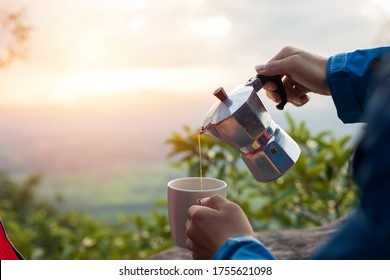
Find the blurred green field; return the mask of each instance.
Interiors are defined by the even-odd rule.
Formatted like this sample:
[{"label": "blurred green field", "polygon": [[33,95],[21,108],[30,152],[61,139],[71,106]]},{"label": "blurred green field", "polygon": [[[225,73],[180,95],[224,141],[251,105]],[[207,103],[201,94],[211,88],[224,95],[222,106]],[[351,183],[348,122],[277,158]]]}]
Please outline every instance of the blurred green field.
[{"label": "blurred green field", "polygon": [[40,196],[53,202],[62,210],[75,209],[92,215],[97,218],[109,221],[115,221],[118,216],[128,214],[143,214],[154,208],[165,210],[166,209],[156,206],[156,201],[166,201],[166,185],[168,181],[181,175],[178,171],[174,170],[167,162],[159,162],[148,164],[125,164],[76,172],[51,175],[49,174],[43,176],[43,180],[39,192]]}]

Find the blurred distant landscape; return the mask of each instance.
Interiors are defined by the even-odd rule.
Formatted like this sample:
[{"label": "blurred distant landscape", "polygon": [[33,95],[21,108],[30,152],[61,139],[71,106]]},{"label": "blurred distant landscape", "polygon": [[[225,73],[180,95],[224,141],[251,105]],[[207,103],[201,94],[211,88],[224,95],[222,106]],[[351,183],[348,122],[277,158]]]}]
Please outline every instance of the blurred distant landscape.
[{"label": "blurred distant landscape", "polygon": [[[53,201],[58,194],[64,199],[58,206],[63,209],[73,208],[90,213],[98,217],[112,219],[118,214],[143,213],[153,207],[155,200],[166,200],[166,183],[171,179],[184,174],[171,168],[167,159],[168,147],[163,143],[175,129],[179,129],[186,123],[195,123],[201,121],[198,117],[183,113],[183,109],[187,101],[180,102],[183,106],[172,104],[154,104],[143,100],[131,99],[116,104],[128,104],[111,106],[107,99],[105,104],[81,109],[73,108],[55,108],[51,110],[38,110],[29,113],[4,109],[0,117],[0,170],[19,178],[35,173],[42,174],[43,178],[40,195]],[[177,97],[166,98],[178,101]]]},{"label": "blurred distant landscape", "polygon": [[[302,20],[290,22],[290,12],[282,14],[279,1],[266,3],[254,3],[238,9],[234,1],[224,3],[224,10],[218,4],[205,1],[174,1],[169,5],[139,1],[94,2],[89,0],[63,2],[59,8],[48,0],[25,6],[24,1],[3,1],[0,15],[5,19],[0,25],[4,39],[0,44],[1,87],[0,98],[0,171],[18,179],[34,174],[41,174],[43,179],[39,192],[41,196],[55,202],[60,209],[77,209],[111,221],[119,214],[143,213],[155,207],[154,201],[166,199],[166,184],[170,179],[185,175],[183,170],[174,170],[166,157],[169,151],[165,141],[174,132],[181,131],[185,124],[195,129],[202,125],[204,115],[215,100],[211,93],[219,86],[224,86],[227,91],[254,75],[253,65],[269,60],[282,45],[293,44],[305,46],[313,51],[327,55],[363,46],[369,41],[363,34],[371,34],[381,23],[369,24],[354,12],[353,21],[359,33],[345,44],[345,31],[339,28],[332,30],[332,36],[313,42],[310,29],[299,35],[294,31],[303,29],[298,24],[316,23],[314,33],[329,27],[329,17],[312,19],[313,12],[295,16]],[[311,102],[302,108],[286,107],[296,122],[305,122],[313,133],[329,129],[337,136],[352,134],[357,140],[360,125],[344,125],[337,117],[331,98],[312,96]],[[286,127],[285,113],[275,110],[275,105],[266,98],[261,96],[272,117],[282,128]],[[265,21],[257,31],[259,36],[253,36],[253,22],[246,18],[258,18],[258,11],[270,10],[258,19]],[[343,4],[337,16],[332,9],[333,22],[345,22],[345,9],[350,13],[350,4]],[[14,62],[15,58],[28,58],[22,62]],[[272,11],[276,11],[280,18],[275,18]],[[271,23],[273,36],[269,37]],[[101,14],[107,16],[102,22]],[[317,8],[313,1],[312,9]],[[323,44],[330,41],[334,44]]]},{"label": "blurred distant landscape", "polygon": [[[91,214],[96,217],[112,221],[120,214],[144,213],[155,207],[155,200],[166,200],[166,184],[170,179],[185,175],[183,170],[176,170],[171,167],[167,158],[168,150],[165,140],[175,131],[181,131],[183,126],[200,127],[205,113],[214,101],[212,97],[198,98],[193,94],[194,98],[183,98],[165,93],[166,99],[163,103],[153,103],[153,93],[147,93],[144,98],[136,97],[128,98],[121,102],[113,99],[100,100],[93,106],[79,108],[72,106],[32,111],[34,112],[16,111],[4,108],[0,117],[0,170],[6,172],[14,177],[19,178],[35,173],[41,174],[44,178],[39,191],[41,196],[53,201],[59,196],[64,200],[58,204],[60,209],[77,209]],[[358,127],[345,125],[338,120],[330,99],[311,100],[312,104],[306,108],[297,109],[289,104],[288,109],[298,121],[303,119],[314,132],[330,129],[337,135],[358,134]],[[262,97],[276,122],[285,128],[285,112],[276,111],[270,102]]]},{"label": "blurred distant landscape", "polygon": [[[305,1],[305,9],[296,9],[299,5],[282,1],[249,1],[244,5],[236,1],[148,1],[67,0],[59,3],[48,0],[5,0],[0,2],[0,169],[1,188],[0,217],[7,222],[8,234],[27,259],[144,259],[172,245],[166,207],[166,185],[169,180],[187,175],[187,170],[175,169],[171,162],[183,169],[189,167],[196,176],[199,155],[197,145],[192,143],[208,109],[216,100],[212,93],[222,85],[227,92],[255,75],[254,65],[268,62],[283,46],[291,45],[325,56],[388,43],[389,5],[383,1]],[[339,120],[331,97],[312,95],[308,105],[298,108],[289,104],[280,112],[261,90],[259,95],[274,121],[290,133],[303,149],[302,156],[293,169],[280,180],[261,185],[244,172],[235,172],[243,165],[236,153],[232,162],[225,162],[225,149],[219,157],[208,157],[208,151],[222,147],[220,142],[208,141],[210,146],[202,150],[207,160],[207,174],[229,181],[229,198],[243,207],[256,230],[272,230],[284,228],[300,228],[323,224],[349,213],[356,197],[347,170],[348,158],[362,130],[361,124],[345,125]],[[165,142],[174,134],[180,135],[185,131],[182,141]],[[350,134],[353,141],[340,140],[335,139]],[[329,145],[321,138],[331,134]],[[171,148],[176,158],[167,159]],[[309,186],[302,192],[302,185]]]}]

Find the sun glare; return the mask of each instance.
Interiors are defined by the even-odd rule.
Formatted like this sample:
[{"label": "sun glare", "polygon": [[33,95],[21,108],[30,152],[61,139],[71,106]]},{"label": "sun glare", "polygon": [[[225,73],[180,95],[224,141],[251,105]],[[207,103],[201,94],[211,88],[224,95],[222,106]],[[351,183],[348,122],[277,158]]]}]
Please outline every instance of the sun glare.
[{"label": "sun glare", "polygon": [[139,30],[143,29],[146,25],[146,18],[142,16],[137,16],[130,20],[129,24],[129,28],[132,30]]},{"label": "sun glare", "polygon": [[227,35],[231,29],[231,22],[223,16],[211,16],[213,17],[199,18],[187,18],[187,24],[188,28],[193,32],[201,36],[208,37],[219,37]]},{"label": "sun glare", "polygon": [[75,51],[78,58],[79,63],[92,64],[98,64],[105,60],[109,56],[109,52],[107,47],[104,42],[103,38],[99,38],[99,36],[94,37],[90,36],[86,37],[80,39],[75,48]]},{"label": "sun glare", "polygon": [[[71,74],[55,82],[50,90],[51,94],[47,98],[53,102],[64,103],[75,102],[87,98],[93,98],[101,96],[111,96],[130,93],[137,93],[148,90],[152,91],[157,90],[161,92],[179,93],[198,92],[203,92],[215,87],[215,81],[223,79],[223,75],[226,74],[224,70],[215,68],[200,68],[193,67],[191,68],[158,68],[144,69],[94,70]],[[193,83],[195,76],[198,83]]]},{"label": "sun glare", "polygon": [[151,4],[149,0],[130,0],[132,1],[126,0],[114,0],[116,1],[108,0],[100,0],[104,2],[108,8],[122,12],[127,12],[127,13],[131,12],[135,12],[140,10],[147,9]]}]

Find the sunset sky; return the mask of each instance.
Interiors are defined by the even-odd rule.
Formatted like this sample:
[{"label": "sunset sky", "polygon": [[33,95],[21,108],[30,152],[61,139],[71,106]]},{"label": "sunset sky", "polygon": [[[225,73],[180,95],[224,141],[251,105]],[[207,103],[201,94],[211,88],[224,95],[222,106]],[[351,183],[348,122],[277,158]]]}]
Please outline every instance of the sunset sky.
[{"label": "sunset sky", "polygon": [[[100,203],[111,207],[125,198],[136,204],[141,201],[139,194],[149,195],[143,200],[164,198],[166,182],[174,176],[167,155],[169,151],[165,141],[173,132],[182,131],[183,125],[199,128],[209,107],[216,101],[211,92],[222,85],[228,91],[255,75],[254,65],[270,60],[283,46],[290,45],[326,56],[341,52],[390,44],[390,0],[244,0],[159,0],[0,0],[0,21],[6,10],[25,9],[25,22],[33,28],[24,46],[25,58],[16,60],[8,66],[0,69],[0,170],[15,176],[24,176],[37,172],[44,174],[43,193],[48,194],[52,189],[65,190],[70,204],[91,205],[93,210]],[[285,108],[297,122],[304,121],[312,133],[330,129],[337,136],[348,134],[358,135],[361,127],[357,125],[344,125],[337,117],[331,97],[312,96],[308,105],[297,109],[289,103]],[[285,113],[277,110],[261,91],[259,95],[274,119],[281,127],[287,129]],[[6,31],[0,29],[0,51],[10,38]],[[112,199],[105,197],[106,193],[112,193]],[[94,197],[100,202],[91,203]],[[79,194],[83,189],[84,198]]]},{"label": "sunset sky", "polygon": [[[0,0],[0,12],[21,8],[26,9],[25,20],[33,29],[25,46],[25,58],[16,60],[10,66],[0,69],[0,154],[10,154],[4,161],[6,165],[17,158],[18,163],[57,157],[59,151],[71,156],[68,162],[83,161],[87,167],[107,157],[133,160],[145,157],[165,159],[166,149],[164,142],[173,132],[181,129],[183,125],[200,126],[206,113],[215,100],[211,93],[221,85],[228,91],[255,75],[254,66],[267,61],[284,46],[291,45],[326,56],[341,52],[382,45],[390,42],[389,29],[390,2],[386,0],[298,0],[294,1],[280,0],[265,1],[179,0],[162,1],[142,0]],[[332,129],[337,132],[350,133],[349,126],[345,126],[337,118],[331,98],[314,97],[305,108],[285,107],[295,119],[304,121],[314,130]],[[275,110],[269,99],[262,97],[275,121],[284,127],[285,114]],[[4,31],[0,33],[0,46],[7,43],[7,35]],[[90,158],[80,158],[80,151],[88,152]]]},{"label": "sunset sky", "polygon": [[19,106],[28,107],[47,105],[75,104],[82,101],[86,102],[115,95],[122,96],[148,91],[158,91],[176,94],[192,94],[207,95],[220,85],[231,87],[243,82],[253,74],[253,65],[267,61],[284,45],[292,45],[328,56],[338,52],[370,47],[386,43],[380,33],[387,22],[390,11],[390,3],[385,0],[355,0],[299,1],[275,0],[269,1],[173,0],[167,1],[145,0],[2,0],[2,8],[26,7],[26,21],[34,28],[26,45],[26,59],[15,63],[0,72],[0,99],[2,106]]}]

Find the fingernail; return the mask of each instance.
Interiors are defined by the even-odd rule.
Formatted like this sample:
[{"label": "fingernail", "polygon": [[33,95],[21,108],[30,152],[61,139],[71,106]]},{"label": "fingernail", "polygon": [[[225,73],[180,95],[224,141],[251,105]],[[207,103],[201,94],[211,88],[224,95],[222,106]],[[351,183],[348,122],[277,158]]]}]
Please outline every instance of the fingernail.
[{"label": "fingernail", "polygon": [[255,70],[259,72],[263,71],[265,68],[265,64],[260,64],[255,66]]},{"label": "fingernail", "polygon": [[198,205],[199,205],[203,206],[207,201],[209,198],[207,197],[205,198],[198,199]]}]

